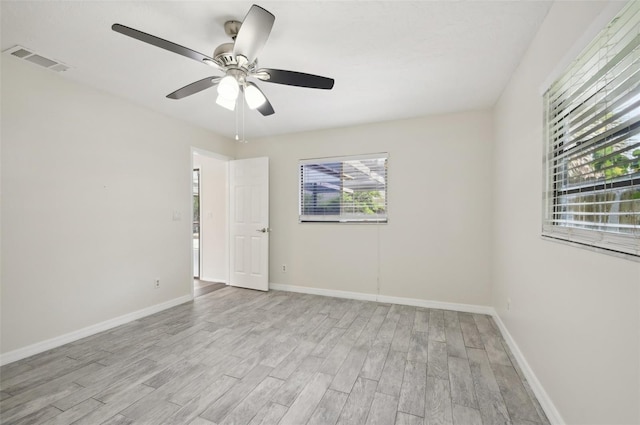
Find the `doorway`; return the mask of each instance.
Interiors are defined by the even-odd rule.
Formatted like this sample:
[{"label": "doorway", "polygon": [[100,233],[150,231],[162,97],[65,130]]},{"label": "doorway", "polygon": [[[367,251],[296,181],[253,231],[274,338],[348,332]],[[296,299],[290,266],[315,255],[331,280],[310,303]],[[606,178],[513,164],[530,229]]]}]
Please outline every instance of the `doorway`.
[{"label": "doorway", "polygon": [[200,279],[200,254],[201,250],[200,241],[200,170],[197,168],[193,170],[193,185],[192,189],[193,201],[192,233],[193,243],[193,275],[194,279]]},{"label": "doorway", "polygon": [[192,243],[193,279],[192,294],[196,297],[228,285],[229,266],[228,243],[228,164],[229,158],[210,152],[192,147]]}]

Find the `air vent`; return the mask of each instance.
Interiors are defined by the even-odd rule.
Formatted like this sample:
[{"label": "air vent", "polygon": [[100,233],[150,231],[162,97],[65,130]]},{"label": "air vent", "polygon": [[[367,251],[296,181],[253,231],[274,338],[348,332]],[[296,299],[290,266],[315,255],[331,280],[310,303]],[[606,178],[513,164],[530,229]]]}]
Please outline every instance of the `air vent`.
[{"label": "air vent", "polygon": [[20,48],[17,50],[12,52],[11,54],[17,57],[22,58],[26,57],[27,56],[32,55],[32,53],[22,48]]},{"label": "air vent", "polygon": [[32,51],[31,50],[21,46],[15,46],[2,52],[13,56],[30,62],[38,65],[42,67],[47,68],[53,70],[57,72],[63,72],[69,69],[69,66],[62,63],[43,56]]}]

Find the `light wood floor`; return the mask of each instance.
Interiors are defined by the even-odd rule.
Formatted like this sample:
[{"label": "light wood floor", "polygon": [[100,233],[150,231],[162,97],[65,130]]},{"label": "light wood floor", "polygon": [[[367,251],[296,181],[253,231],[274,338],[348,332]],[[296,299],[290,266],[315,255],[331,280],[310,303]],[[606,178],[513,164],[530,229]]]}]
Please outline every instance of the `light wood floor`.
[{"label": "light wood floor", "polygon": [[205,281],[195,278],[194,279],[194,297],[198,297],[223,288],[227,286],[226,284],[217,282],[211,282]]},{"label": "light wood floor", "polygon": [[549,424],[490,316],[273,291],[266,293],[227,287],[174,308],[1,368],[0,410],[3,424],[226,424],[396,424],[530,425]]}]

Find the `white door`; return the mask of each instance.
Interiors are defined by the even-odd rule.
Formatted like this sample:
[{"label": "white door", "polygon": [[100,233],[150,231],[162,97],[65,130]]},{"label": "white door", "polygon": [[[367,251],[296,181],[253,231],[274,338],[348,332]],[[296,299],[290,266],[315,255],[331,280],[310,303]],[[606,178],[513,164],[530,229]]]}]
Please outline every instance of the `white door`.
[{"label": "white door", "polygon": [[269,210],[269,166],[267,157],[230,161],[230,285],[265,291],[268,291]]}]

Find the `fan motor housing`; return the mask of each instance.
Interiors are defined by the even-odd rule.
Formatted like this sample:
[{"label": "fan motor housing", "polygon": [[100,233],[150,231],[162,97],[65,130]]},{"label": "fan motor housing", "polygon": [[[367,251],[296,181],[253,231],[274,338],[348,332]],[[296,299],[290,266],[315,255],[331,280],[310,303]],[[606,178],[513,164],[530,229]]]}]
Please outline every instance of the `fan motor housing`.
[{"label": "fan motor housing", "polygon": [[237,62],[233,54],[233,50],[234,44],[232,43],[224,43],[216,48],[213,54],[213,58],[217,61],[224,66],[230,66],[237,65]]}]

